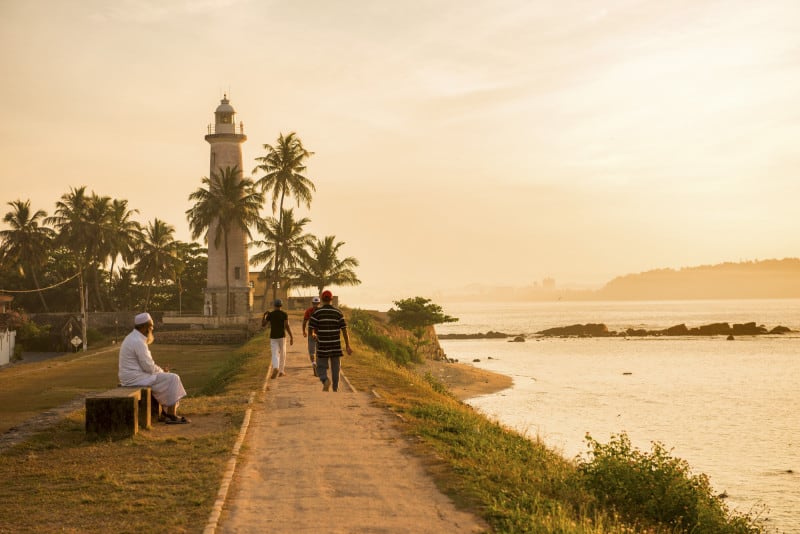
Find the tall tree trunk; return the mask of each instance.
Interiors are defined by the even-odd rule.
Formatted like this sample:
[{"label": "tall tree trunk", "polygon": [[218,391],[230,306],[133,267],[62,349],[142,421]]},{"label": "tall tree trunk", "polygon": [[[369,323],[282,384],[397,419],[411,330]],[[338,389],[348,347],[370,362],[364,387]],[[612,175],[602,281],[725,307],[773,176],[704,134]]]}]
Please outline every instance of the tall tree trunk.
[{"label": "tall tree trunk", "polygon": [[[274,271],[273,290],[273,300],[277,299],[277,285],[280,278],[278,273],[279,259],[279,251],[280,249],[278,240],[276,240],[275,245]],[[280,233],[282,230],[282,224],[283,206],[285,195],[285,186],[281,193],[281,198],[279,208],[279,220],[278,229]]]},{"label": "tall tree trunk", "polygon": [[79,276],[79,286],[80,302],[82,321],[82,332],[83,350],[84,352],[88,350],[87,332],[88,314],[87,310],[88,298],[88,290],[85,283],[84,272],[82,269]]},{"label": "tall tree trunk", "polygon": [[178,294],[178,298],[179,316],[182,315],[182,285],[179,277],[177,280]]},{"label": "tall tree trunk", "polygon": [[[111,259],[111,263],[109,272],[108,281],[109,295],[113,295],[114,291],[113,290],[113,273],[115,265],[116,255]],[[116,302],[114,298],[110,298],[111,306],[114,311],[118,311],[119,307]]]},{"label": "tall tree trunk", "polygon": [[265,282],[265,286],[263,296],[263,304],[265,310],[269,309],[268,303],[268,298],[270,283],[272,279],[272,275],[270,274],[270,270],[268,265],[264,267]]},{"label": "tall tree trunk", "polygon": [[95,299],[97,303],[97,307],[96,311],[105,311],[106,307],[102,295],[100,285],[100,270],[98,269],[93,271],[93,284],[95,288]]},{"label": "tall tree trunk", "polygon": [[45,300],[39,284],[35,269],[32,268],[31,271],[32,277],[40,299],[46,313],[49,313],[49,310]]},{"label": "tall tree trunk", "polygon": [[224,236],[225,256],[225,268],[226,290],[226,314],[229,315],[231,314],[230,290],[229,275],[229,264],[228,241],[228,233],[225,229],[223,235]]}]

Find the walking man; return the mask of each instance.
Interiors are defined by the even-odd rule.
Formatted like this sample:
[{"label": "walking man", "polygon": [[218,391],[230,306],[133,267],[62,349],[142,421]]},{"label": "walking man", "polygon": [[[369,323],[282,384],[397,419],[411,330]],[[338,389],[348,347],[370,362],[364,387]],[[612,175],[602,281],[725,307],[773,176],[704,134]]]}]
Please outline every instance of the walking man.
[{"label": "walking man", "polygon": [[312,298],[312,306],[305,310],[302,326],[302,332],[304,337],[307,337],[308,350],[309,356],[312,366],[313,375],[317,377],[317,366],[316,359],[317,343],[312,334],[309,324],[311,314],[320,307],[320,298],[316,296]]},{"label": "walking man", "polygon": [[134,317],[134,328],[126,337],[120,345],[118,367],[118,376],[121,386],[151,386],[152,395],[164,409],[165,423],[175,424],[188,423],[187,418],[177,416],[177,409],[179,402],[186,394],[180,378],[177,374],[169,372],[169,368],[162,368],[154,362],[149,346],[153,341],[154,322],[149,313],[140,313]]},{"label": "walking man", "polygon": [[[311,315],[309,323],[312,335],[317,341],[317,373],[323,385],[323,391],[329,391],[332,384],[334,392],[338,391],[340,368],[340,359],[343,355],[340,337],[340,331],[345,339],[345,347],[348,355],[352,354],[349,337],[344,317],[341,311],[332,305],[333,296],[330,290],[326,290],[321,293],[322,306],[315,310]],[[332,373],[332,380],[327,377],[329,365]]]},{"label": "walking man", "polygon": [[276,298],[273,310],[264,313],[262,320],[262,328],[270,323],[270,341],[272,368],[272,373],[270,378],[274,379],[279,376],[284,376],[285,372],[286,358],[286,335],[288,332],[289,338],[289,344],[293,345],[293,336],[288,319],[288,314],[282,310],[282,301]]}]

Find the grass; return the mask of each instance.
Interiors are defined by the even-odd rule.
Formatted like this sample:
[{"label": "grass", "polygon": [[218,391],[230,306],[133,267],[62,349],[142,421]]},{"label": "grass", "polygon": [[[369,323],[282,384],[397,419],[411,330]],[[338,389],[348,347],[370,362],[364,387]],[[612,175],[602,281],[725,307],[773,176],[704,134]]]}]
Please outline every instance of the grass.
[{"label": "grass", "polygon": [[[481,515],[496,532],[623,533],[639,532],[660,533],[688,532],[703,533],[762,533],[764,528],[751,517],[729,514],[722,501],[710,494],[711,487],[694,483],[696,490],[671,496],[675,504],[685,503],[705,509],[700,522],[691,523],[668,516],[658,516],[635,502],[637,498],[612,502],[604,498],[614,484],[627,478],[626,492],[632,496],[650,495],[651,486],[658,485],[664,490],[674,490],[692,482],[684,462],[666,457],[663,450],[657,451],[658,456],[642,454],[637,451],[595,445],[595,458],[603,461],[602,470],[604,474],[614,469],[617,476],[609,482],[592,475],[586,465],[565,458],[539,441],[530,439],[489,420],[467,405],[457,401],[431,374],[419,374],[365,345],[360,345],[353,356],[346,359],[348,377],[358,389],[375,389],[385,407],[402,415],[404,431],[418,440],[420,454],[437,460],[431,464],[431,472],[442,490],[457,502]],[[369,329],[372,336],[392,336],[391,330],[374,320]],[[654,465],[659,468],[648,479],[626,474],[646,470]]]},{"label": "grass", "polygon": [[[192,424],[165,431],[164,424],[128,440],[91,442],[85,438],[82,410],[0,455],[0,532],[135,532],[157,528],[166,532],[200,532],[205,525],[246,409],[249,393],[259,388],[269,362],[266,342],[261,334],[241,347],[153,346],[156,361],[170,364],[182,377],[191,395],[181,403],[181,411],[192,415]],[[601,500],[603,478],[595,477],[601,488],[593,490],[584,477],[591,469],[564,458],[540,442],[526,438],[491,421],[456,399],[438,379],[399,362],[374,347],[390,346],[381,337],[405,344],[404,336],[376,319],[369,327],[369,345],[353,333],[354,354],[342,360],[348,380],[360,391],[375,390],[381,405],[398,414],[401,430],[414,439],[414,450],[424,459],[439,487],[459,505],[483,517],[495,532],[626,533],[638,532],[665,533],[688,531],[666,523],[660,524],[632,509],[624,509],[624,516],[614,511],[623,505]],[[0,373],[0,411],[3,427],[90,391],[108,389],[116,384],[116,350],[97,349],[95,353],[71,355],[47,362],[14,367]],[[620,472],[612,480],[620,480],[629,466],[639,467],[640,459],[630,451],[595,447],[606,462],[604,472]],[[762,532],[748,520],[732,521],[734,528],[699,527],[692,532]],[[673,466],[670,460],[659,458],[659,465]],[[632,484],[634,494],[648,491]]]},{"label": "grass", "polygon": [[[267,348],[261,335],[241,347],[153,345],[152,351],[157,362],[167,364],[179,373],[190,395],[181,402],[181,412],[190,414],[192,424],[166,430],[162,424],[131,439],[116,441],[89,441],[85,435],[83,410],[76,411],[60,422],[0,455],[0,532],[129,532],[152,531],[155,524],[161,532],[201,532],[207,520],[246,410],[250,392],[259,388],[268,364]],[[51,409],[80,395],[116,386],[117,351],[99,349],[85,353],[71,354],[48,361],[12,367],[0,373],[0,414],[4,430],[43,410]]]}]

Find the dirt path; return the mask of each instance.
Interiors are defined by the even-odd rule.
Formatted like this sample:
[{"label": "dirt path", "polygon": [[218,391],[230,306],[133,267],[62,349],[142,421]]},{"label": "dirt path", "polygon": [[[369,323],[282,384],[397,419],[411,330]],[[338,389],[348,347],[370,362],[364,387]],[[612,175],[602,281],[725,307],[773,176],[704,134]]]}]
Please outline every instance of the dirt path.
[{"label": "dirt path", "polygon": [[440,492],[425,471],[422,461],[411,453],[409,445],[397,429],[395,416],[374,404],[371,393],[351,391],[343,380],[338,393],[324,392],[318,379],[313,376],[304,351],[305,344],[300,342],[289,350],[286,376],[268,382],[267,391],[257,396],[240,457],[216,531],[220,533],[281,532],[371,533],[484,532],[489,528],[473,515],[456,509],[452,502]]}]

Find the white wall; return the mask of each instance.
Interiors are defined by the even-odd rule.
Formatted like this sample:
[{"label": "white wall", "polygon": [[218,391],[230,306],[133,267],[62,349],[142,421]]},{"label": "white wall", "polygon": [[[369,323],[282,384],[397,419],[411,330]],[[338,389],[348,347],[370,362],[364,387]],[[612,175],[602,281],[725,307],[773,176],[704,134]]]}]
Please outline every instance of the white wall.
[{"label": "white wall", "polygon": [[9,363],[14,352],[16,331],[4,330],[6,331],[0,331],[0,365],[4,365]]}]

